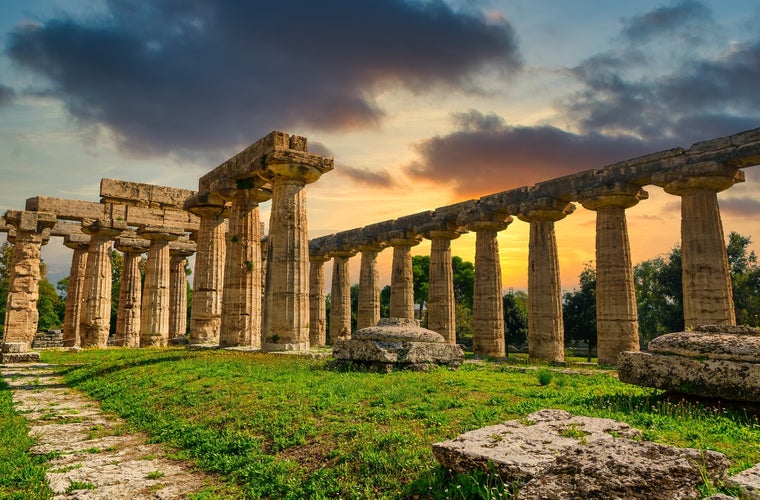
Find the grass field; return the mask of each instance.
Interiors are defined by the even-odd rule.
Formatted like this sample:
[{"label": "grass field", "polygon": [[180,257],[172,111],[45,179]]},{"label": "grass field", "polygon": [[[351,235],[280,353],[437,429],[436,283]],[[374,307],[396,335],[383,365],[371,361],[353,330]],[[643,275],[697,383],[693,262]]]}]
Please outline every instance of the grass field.
[{"label": "grass field", "polygon": [[674,445],[716,450],[725,453],[732,462],[731,474],[760,462],[760,424],[757,417],[740,408],[715,407],[668,398],[659,392],[619,383],[612,372],[598,371],[581,374],[561,374],[516,358],[506,363],[465,364],[457,371],[439,370],[428,373],[402,372],[387,374],[330,371],[325,361],[299,357],[212,351],[110,349],[75,353],[44,351],[43,360],[59,364],[67,382],[102,402],[103,409],[124,417],[132,428],[148,432],[156,440],[174,446],[178,458],[193,459],[203,470],[217,474],[228,483],[232,496],[286,498],[377,498],[418,497],[449,498],[498,497],[506,491],[499,479],[480,474],[453,477],[434,460],[430,445],[473,429],[515,418],[543,408],[560,408],[576,414],[620,419],[644,431],[646,439]]}]

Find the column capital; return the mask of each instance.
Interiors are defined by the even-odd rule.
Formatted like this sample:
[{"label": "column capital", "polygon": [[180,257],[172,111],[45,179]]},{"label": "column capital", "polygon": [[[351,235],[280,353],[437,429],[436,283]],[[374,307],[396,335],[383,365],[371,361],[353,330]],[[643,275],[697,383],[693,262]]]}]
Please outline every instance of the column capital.
[{"label": "column capital", "polygon": [[544,197],[521,204],[517,215],[518,219],[525,222],[542,221],[550,221],[555,222],[560,220],[571,214],[575,211],[575,205],[564,200],[548,197]]},{"label": "column capital", "polygon": [[429,230],[424,233],[424,237],[431,240],[436,239],[440,239],[453,240],[459,238],[464,231],[460,231],[443,229],[432,229],[434,230]]},{"label": "column capital", "polygon": [[601,186],[587,190],[581,194],[581,203],[583,207],[589,210],[597,210],[603,207],[612,206],[621,207],[625,209],[635,206],[639,201],[648,199],[649,194],[636,184],[624,183],[621,183],[610,186]]},{"label": "column capital", "polygon": [[657,173],[652,176],[653,183],[662,187],[667,193],[679,196],[689,192],[700,191],[706,191],[719,192],[729,188],[736,183],[745,182],[744,172],[735,167],[720,162],[703,162],[689,165],[674,171]]},{"label": "column capital", "polygon": [[320,263],[324,263],[330,260],[331,260],[331,258],[329,254],[310,254],[309,257],[309,261],[311,262]]},{"label": "column capital", "polygon": [[508,216],[501,220],[488,220],[472,221],[467,224],[467,228],[472,231],[478,232],[479,231],[492,231],[497,232],[501,231],[505,229],[510,225],[513,220],[512,216]]},{"label": "column capital", "polygon": [[55,214],[46,212],[42,212],[21,210],[8,210],[5,215],[5,222],[13,227],[18,231],[43,234],[47,229],[47,233],[54,226],[57,219]]},{"label": "column capital", "polygon": [[315,182],[325,173],[333,169],[333,159],[297,150],[276,148],[262,157],[263,169],[257,173],[263,180],[272,181],[279,179],[285,179],[300,182],[307,184]]},{"label": "column capital", "polygon": [[184,208],[191,213],[200,217],[229,217],[229,208],[224,199],[213,193],[199,193],[189,198],[185,203]]},{"label": "column capital", "polygon": [[118,236],[115,240],[115,248],[124,253],[142,253],[147,252],[150,242],[148,239],[138,238],[136,234]]},{"label": "column capital", "polygon": [[89,248],[90,240],[90,236],[85,234],[71,234],[65,236],[63,243],[68,248],[76,250],[85,250]]},{"label": "column capital", "polygon": [[380,252],[389,246],[390,246],[389,242],[381,241],[370,241],[366,242],[363,242],[356,245],[356,249],[360,252]]},{"label": "column capital", "polygon": [[395,234],[390,234],[387,240],[391,246],[395,247],[402,246],[406,246],[410,247],[420,244],[423,238],[421,234],[419,234],[408,232],[400,232]]},{"label": "column capital", "polygon": [[165,242],[173,241],[185,234],[184,230],[182,228],[154,225],[143,225],[138,228],[137,233],[139,236],[152,241],[167,241]]},{"label": "column capital", "polygon": [[86,218],[82,220],[82,229],[84,233],[100,237],[111,239],[126,231],[128,227],[126,221],[109,219],[92,219]]},{"label": "column capital", "polygon": [[254,177],[248,177],[239,179],[223,178],[215,179],[209,186],[210,191],[216,196],[227,202],[238,203],[244,202],[257,205],[271,199],[272,195],[271,185],[266,181],[260,178]]},{"label": "column capital", "polygon": [[180,257],[184,258],[188,257],[192,255],[197,252],[197,247],[196,243],[188,241],[179,240],[177,241],[173,241],[169,243],[170,255],[172,257]]}]

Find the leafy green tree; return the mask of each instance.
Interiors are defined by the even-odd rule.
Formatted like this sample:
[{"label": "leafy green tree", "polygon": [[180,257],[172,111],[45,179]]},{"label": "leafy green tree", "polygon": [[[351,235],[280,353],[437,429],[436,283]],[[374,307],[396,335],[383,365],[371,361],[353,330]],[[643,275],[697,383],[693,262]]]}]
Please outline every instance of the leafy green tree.
[{"label": "leafy green tree", "polygon": [[592,346],[596,345],[597,338],[596,319],[596,272],[590,263],[585,263],[583,271],[579,274],[580,288],[564,293],[563,300],[563,318],[566,344],[575,341],[587,342],[589,350],[589,359]]},{"label": "leafy green tree", "polygon": [[121,282],[121,278],[124,261],[123,255],[119,252],[115,250],[111,250],[110,255],[112,270],[111,305],[111,311],[110,326],[109,330],[111,335],[115,335],[117,321],[118,305]]},{"label": "leafy green tree", "polygon": [[737,324],[757,327],[760,326],[760,266],[754,251],[747,252],[752,238],[743,236],[735,232],[730,232],[727,250]]},{"label": "leafy green tree", "polygon": [[505,339],[506,345],[521,346],[527,344],[528,326],[528,295],[522,291],[517,291],[510,289],[503,297]]},{"label": "leafy green tree", "polygon": [[380,318],[388,318],[390,315],[390,297],[391,289],[390,285],[386,285],[380,292]]},{"label": "leafy green tree", "polygon": [[414,302],[419,305],[419,319],[422,319],[424,306],[428,299],[429,285],[429,280],[430,256],[412,256],[412,262],[413,280]]},{"label": "leafy green tree", "polygon": [[471,310],[473,305],[474,285],[474,264],[468,261],[464,261],[460,256],[452,256],[453,277],[455,301],[466,306]]},{"label": "leafy green tree", "polygon": [[357,330],[358,313],[359,293],[359,284],[355,284],[350,286],[351,321],[351,330],[352,332]]},{"label": "leafy green tree", "polygon": [[4,324],[9,286],[9,279],[12,266],[14,251],[14,246],[6,241],[0,248],[0,333],[2,333]]},{"label": "leafy green tree", "polygon": [[674,247],[670,252],[640,263],[635,266],[633,270],[638,312],[640,341],[643,345],[660,335],[684,329],[683,310],[682,275],[682,269],[680,248]]}]

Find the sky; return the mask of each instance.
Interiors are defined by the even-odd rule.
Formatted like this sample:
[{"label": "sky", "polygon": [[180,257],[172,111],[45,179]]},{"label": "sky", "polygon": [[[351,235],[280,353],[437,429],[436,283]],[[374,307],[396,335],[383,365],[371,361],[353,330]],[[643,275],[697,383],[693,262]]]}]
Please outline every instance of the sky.
[{"label": "sky", "polygon": [[[335,169],[306,188],[310,238],[410,214],[679,146],[760,127],[760,0],[613,1],[609,0],[292,0],[288,2],[254,2],[244,0],[2,0],[0,10],[0,211],[23,208],[25,198],[41,195],[96,201],[102,176],[197,190],[197,178],[274,129],[308,137],[310,151],[335,157]],[[633,264],[669,251],[680,239],[680,199],[649,185],[649,198],[627,211]],[[595,214],[580,207],[556,226],[563,289],[573,289],[584,265],[594,260]],[[746,168],[747,181],[719,194],[724,230],[739,232],[760,243],[760,168]],[[515,220],[499,237],[504,288],[527,289],[528,224]],[[57,238],[42,249],[52,282],[68,274],[71,252]],[[474,260],[474,234],[467,234],[452,243],[453,254]],[[380,254],[381,283],[390,282],[390,249]],[[351,260],[352,282],[358,282],[359,257]],[[413,255],[430,253],[427,240],[413,249]],[[262,220],[268,221],[269,205],[262,204]]]}]

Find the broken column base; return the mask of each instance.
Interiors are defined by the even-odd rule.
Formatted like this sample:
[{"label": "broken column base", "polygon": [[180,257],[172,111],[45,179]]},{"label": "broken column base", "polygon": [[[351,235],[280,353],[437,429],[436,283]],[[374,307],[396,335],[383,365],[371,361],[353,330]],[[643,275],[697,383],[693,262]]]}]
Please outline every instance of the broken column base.
[{"label": "broken column base", "polygon": [[26,343],[22,342],[7,342],[2,344],[2,353],[0,353],[0,363],[5,364],[15,363],[36,362],[40,361],[40,356],[38,352],[30,351]]}]

